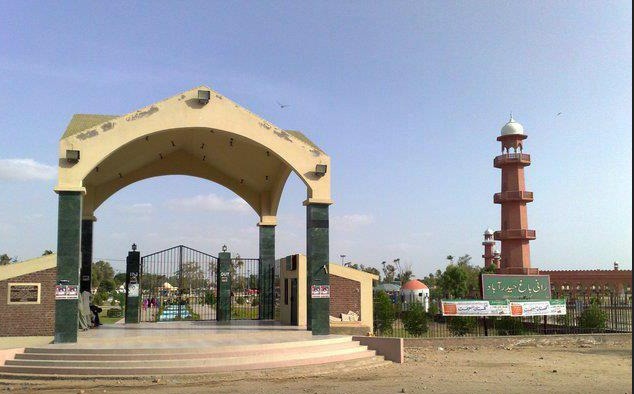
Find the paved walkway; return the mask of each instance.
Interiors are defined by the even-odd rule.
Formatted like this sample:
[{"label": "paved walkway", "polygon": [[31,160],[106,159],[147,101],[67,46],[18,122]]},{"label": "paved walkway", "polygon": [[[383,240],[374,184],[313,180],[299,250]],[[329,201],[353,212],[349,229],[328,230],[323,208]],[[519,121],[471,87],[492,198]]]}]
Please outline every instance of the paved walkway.
[{"label": "paved walkway", "polygon": [[115,324],[103,325],[96,329],[78,332],[78,343],[52,344],[52,337],[28,337],[2,338],[1,344],[4,348],[39,347],[74,348],[119,348],[123,349],[142,348],[207,348],[211,347],[288,342],[342,337],[338,335],[314,336],[305,327],[291,326],[285,326],[273,321],[246,320],[223,323],[212,321],[187,321],[129,324]]}]

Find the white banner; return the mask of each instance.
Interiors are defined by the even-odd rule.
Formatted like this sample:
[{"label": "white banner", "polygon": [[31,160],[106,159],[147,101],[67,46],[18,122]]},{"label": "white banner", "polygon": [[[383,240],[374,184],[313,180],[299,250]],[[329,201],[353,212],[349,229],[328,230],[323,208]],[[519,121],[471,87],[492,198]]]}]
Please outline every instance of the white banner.
[{"label": "white banner", "polygon": [[510,308],[511,316],[532,316],[555,315],[566,315],[566,307],[565,300],[551,300],[549,301],[510,301]]},{"label": "white banner", "polygon": [[566,315],[566,303],[564,299],[554,299],[556,300],[538,301],[518,301],[496,300],[441,300],[441,307],[443,316],[516,316],[514,317],[527,316],[562,315]]},{"label": "white banner", "polygon": [[444,316],[506,316],[510,315],[509,305],[507,301],[470,300],[441,300],[442,312]]}]

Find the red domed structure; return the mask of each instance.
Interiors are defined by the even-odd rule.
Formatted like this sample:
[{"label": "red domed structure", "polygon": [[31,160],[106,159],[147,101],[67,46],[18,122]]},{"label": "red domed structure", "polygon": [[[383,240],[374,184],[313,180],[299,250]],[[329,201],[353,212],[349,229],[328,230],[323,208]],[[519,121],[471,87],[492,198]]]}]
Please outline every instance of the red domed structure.
[{"label": "red domed structure", "polygon": [[407,282],[402,286],[401,290],[415,290],[428,289],[428,287],[423,283],[417,280],[414,279]]},{"label": "red domed structure", "polygon": [[401,298],[403,302],[408,303],[417,302],[423,304],[425,311],[429,311],[429,299],[430,295],[428,287],[423,283],[414,279],[407,282],[402,286],[401,291]]}]

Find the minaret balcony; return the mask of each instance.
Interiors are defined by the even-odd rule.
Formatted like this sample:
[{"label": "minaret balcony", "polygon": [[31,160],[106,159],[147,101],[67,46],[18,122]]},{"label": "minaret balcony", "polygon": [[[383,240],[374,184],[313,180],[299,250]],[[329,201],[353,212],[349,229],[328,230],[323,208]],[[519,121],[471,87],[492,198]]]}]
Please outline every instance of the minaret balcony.
[{"label": "minaret balcony", "polygon": [[499,204],[507,202],[515,201],[528,202],[533,202],[533,192],[525,191],[505,191],[507,192],[495,193],[494,196],[494,203]]},{"label": "minaret balcony", "polygon": [[535,230],[521,229],[510,229],[506,230],[496,231],[494,234],[494,239],[499,241],[513,239],[525,239],[532,240],[536,239],[536,234]]},{"label": "minaret balcony", "polygon": [[527,166],[531,164],[530,154],[516,153],[508,153],[506,154],[500,155],[494,158],[494,167],[501,168],[502,166],[511,165]]}]

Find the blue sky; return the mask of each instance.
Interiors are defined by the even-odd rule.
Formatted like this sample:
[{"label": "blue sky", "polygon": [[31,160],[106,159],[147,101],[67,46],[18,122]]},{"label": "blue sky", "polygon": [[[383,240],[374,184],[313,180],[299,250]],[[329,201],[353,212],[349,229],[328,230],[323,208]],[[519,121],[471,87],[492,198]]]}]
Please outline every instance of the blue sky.
[{"label": "blue sky", "polygon": [[[532,265],[542,269],[610,269],[614,260],[631,270],[632,252],[632,11],[630,2],[375,1],[371,2],[334,1],[198,2],[104,2],[20,2],[0,0],[0,187],[0,252],[26,259],[56,247],[57,198],[54,193],[58,140],[74,113],[124,114],[202,84],[209,86],[282,128],[301,130],[332,158],[331,259],[381,267],[379,262],[400,259],[420,277],[445,266],[445,256],[469,254],[481,265],[482,234],[487,227],[499,230],[500,210],[491,200],[500,187],[500,172],[491,165],[500,148],[496,139],[511,110],[527,131],[525,152],[532,155],[532,165],[526,169],[527,188],[536,194],[528,208],[530,228],[537,230],[537,239],[531,243]],[[181,244],[215,253],[225,243],[234,254],[257,256],[257,216],[242,205],[231,192],[209,182],[187,177],[164,177],[138,182],[112,196],[96,213],[94,257],[108,259],[119,269],[132,241],[147,253]],[[290,178],[280,206],[277,233],[277,257],[305,251],[305,188],[295,175]]]}]

